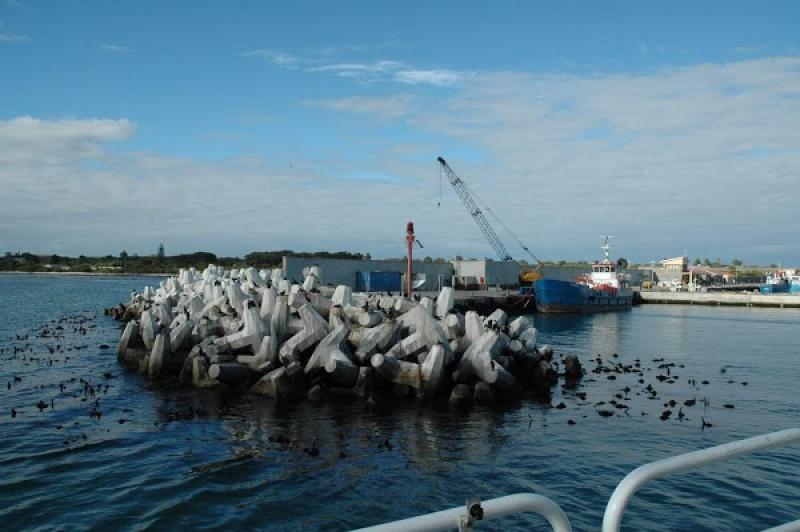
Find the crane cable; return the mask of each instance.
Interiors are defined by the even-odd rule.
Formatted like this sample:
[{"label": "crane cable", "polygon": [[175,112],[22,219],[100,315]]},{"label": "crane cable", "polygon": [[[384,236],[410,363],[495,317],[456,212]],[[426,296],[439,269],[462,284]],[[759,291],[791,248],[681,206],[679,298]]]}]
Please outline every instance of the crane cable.
[{"label": "crane cable", "polygon": [[[484,208],[516,242],[519,246],[531,256],[536,261],[541,264],[541,260],[537,258],[521,240],[494,212],[485,202],[481,200],[480,196],[476,196],[473,192],[473,195]],[[464,185],[469,188],[467,184]]]},{"label": "crane cable", "polygon": [[[542,262],[517,236],[494,212],[486,203],[482,201],[479,195],[475,194],[466,182],[462,178],[461,181],[464,186],[469,192],[481,205],[505,230],[517,243],[520,247],[530,255],[537,263],[542,264]],[[442,165],[438,165],[439,180],[438,185],[439,200],[437,203],[437,207],[441,207],[442,195]]]}]

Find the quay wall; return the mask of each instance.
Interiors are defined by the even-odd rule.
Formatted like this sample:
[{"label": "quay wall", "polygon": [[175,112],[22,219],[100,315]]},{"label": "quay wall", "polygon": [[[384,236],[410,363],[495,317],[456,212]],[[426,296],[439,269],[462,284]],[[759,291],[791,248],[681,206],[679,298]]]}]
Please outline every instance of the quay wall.
[{"label": "quay wall", "polygon": [[646,291],[637,292],[639,301],[646,303],[687,304],[710,305],[755,306],[785,308],[800,308],[800,295],[780,294],[736,293],[710,292],[680,292]]}]

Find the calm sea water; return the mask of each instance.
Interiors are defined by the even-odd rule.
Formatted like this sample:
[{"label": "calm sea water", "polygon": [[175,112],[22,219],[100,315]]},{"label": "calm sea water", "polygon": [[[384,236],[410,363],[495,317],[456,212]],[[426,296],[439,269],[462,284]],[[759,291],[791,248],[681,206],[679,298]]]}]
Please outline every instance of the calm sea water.
[{"label": "calm sea water", "polygon": [[[643,463],[744,437],[800,425],[799,363],[800,311],[684,306],[645,306],[622,313],[582,317],[534,317],[541,339],[563,354],[574,353],[591,369],[595,355],[628,363],[638,358],[649,369],[659,357],[683,365],[676,384],[656,382],[657,368],[645,372],[645,383],[653,382],[660,394],[656,401],[637,394],[639,376],[623,375],[613,382],[590,372],[584,384],[585,402],[568,390],[554,389],[552,406],[564,401],[568,408],[556,409],[527,398],[502,409],[460,410],[402,402],[371,407],[349,400],[278,408],[266,398],[181,388],[170,382],[155,383],[117,366],[114,352],[120,325],[97,313],[155,279],[0,276],[0,513],[3,529],[151,529],[239,527],[283,530],[346,529],[460,505],[471,494],[486,499],[517,492],[535,491],[553,499],[567,512],[576,530],[598,530],[609,494],[628,471]],[[627,530],[756,530],[800,518],[800,444],[702,468],[699,472],[653,482],[635,497],[623,520]],[[630,410],[608,419],[598,415],[596,401],[607,401],[628,385]],[[482,529],[547,528],[542,518],[530,516],[483,524]],[[659,420],[664,401],[698,398],[698,405],[684,408],[686,419]],[[63,338],[37,338],[31,333],[62,318]],[[317,445],[321,455],[311,458],[302,448]],[[714,426],[701,430],[701,415]],[[378,445],[388,438],[392,448]],[[31,349],[14,354],[13,347]]]}]

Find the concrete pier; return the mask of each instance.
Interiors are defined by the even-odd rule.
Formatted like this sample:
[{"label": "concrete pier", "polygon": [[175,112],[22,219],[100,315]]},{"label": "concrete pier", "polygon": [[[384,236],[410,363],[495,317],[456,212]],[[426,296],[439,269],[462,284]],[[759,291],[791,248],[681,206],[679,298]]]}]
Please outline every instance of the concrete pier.
[{"label": "concrete pier", "polygon": [[[463,312],[470,310],[476,310],[483,314],[489,314],[498,308],[512,314],[530,314],[536,312],[534,295],[523,295],[515,290],[453,290],[452,295],[452,302],[453,308]],[[432,298],[438,296],[439,292],[423,291],[414,291],[415,295]]]},{"label": "concrete pier", "polygon": [[682,292],[644,291],[635,292],[635,301],[644,303],[681,304],[697,305],[730,306],[765,307],[780,308],[800,308],[800,294],[771,294],[747,293],[699,292]]}]

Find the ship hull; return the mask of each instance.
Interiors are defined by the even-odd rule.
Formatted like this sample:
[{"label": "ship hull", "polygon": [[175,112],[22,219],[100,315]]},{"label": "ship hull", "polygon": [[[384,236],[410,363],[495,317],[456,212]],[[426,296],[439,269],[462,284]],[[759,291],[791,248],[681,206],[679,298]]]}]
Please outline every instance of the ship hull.
[{"label": "ship hull", "polygon": [[792,290],[792,286],[787,281],[786,283],[766,284],[761,286],[760,289],[761,293],[765,294],[769,294],[788,293]]},{"label": "ship hull", "polygon": [[623,310],[631,308],[633,299],[633,292],[628,288],[624,288],[613,294],[603,291],[593,289],[585,285],[564,281],[545,279],[534,282],[533,286],[535,294],[537,311],[545,313],[587,313]]}]

